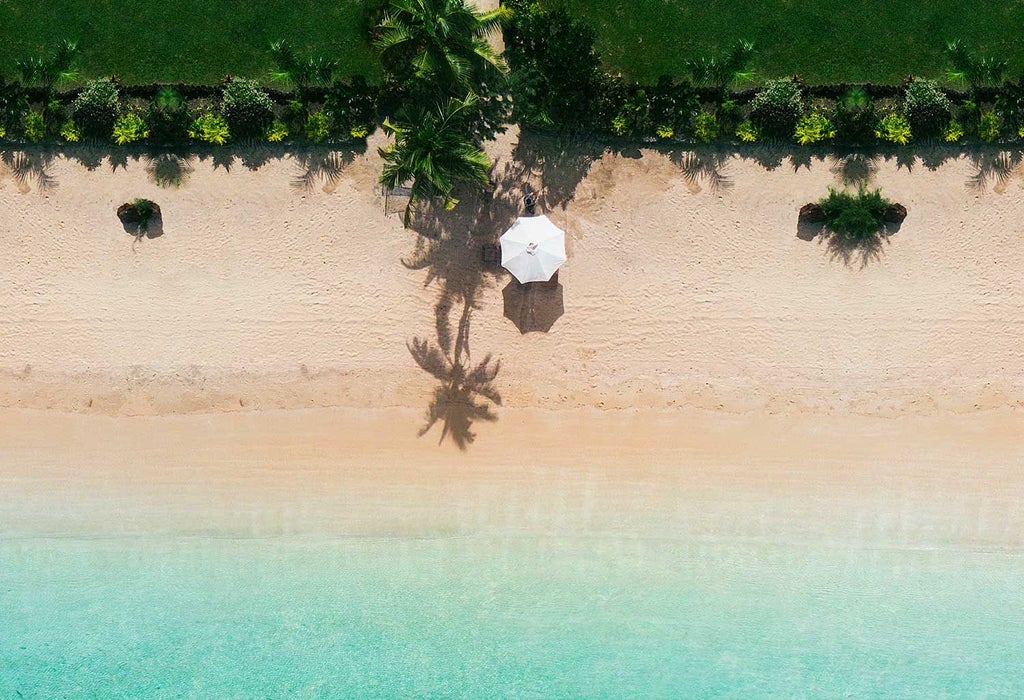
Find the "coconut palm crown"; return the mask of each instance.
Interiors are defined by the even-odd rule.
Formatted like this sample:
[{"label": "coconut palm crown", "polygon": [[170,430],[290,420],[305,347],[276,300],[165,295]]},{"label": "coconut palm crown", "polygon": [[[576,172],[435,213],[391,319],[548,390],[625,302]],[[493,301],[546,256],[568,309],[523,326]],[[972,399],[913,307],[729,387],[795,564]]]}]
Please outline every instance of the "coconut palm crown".
[{"label": "coconut palm crown", "polygon": [[450,98],[432,112],[416,105],[406,105],[391,119],[386,119],[383,124],[384,132],[394,136],[395,144],[378,150],[384,161],[380,182],[393,189],[411,181],[410,200],[405,212],[405,226],[409,225],[412,207],[416,202],[432,197],[443,196],[446,209],[454,208],[458,201],[451,194],[459,182],[474,182],[485,186],[489,181],[490,159],[465,132],[463,120],[476,104],[476,97],[471,95],[463,99]]},{"label": "coconut palm crown", "polygon": [[485,83],[490,75],[507,73],[507,65],[487,42],[488,35],[498,30],[503,22],[512,16],[511,10],[504,6],[485,12],[477,12],[466,6],[464,0],[393,0],[376,30],[373,42],[386,66],[400,77],[405,72],[416,78],[447,86],[454,92],[478,91],[478,85]]}]

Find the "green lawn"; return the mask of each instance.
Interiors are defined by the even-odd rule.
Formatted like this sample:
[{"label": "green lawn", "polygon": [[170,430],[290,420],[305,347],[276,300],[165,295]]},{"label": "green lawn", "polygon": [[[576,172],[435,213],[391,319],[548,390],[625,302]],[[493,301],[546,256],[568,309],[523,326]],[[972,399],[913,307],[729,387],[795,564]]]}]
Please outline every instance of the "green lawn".
[{"label": "green lawn", "polygon": [[1009,58],[1014,76],[1024,69],[1024,2],[1017,0],[687,0],[541,0],[549,4],[562,4],[596,27],[599,35],[599,49],[610,67],[641,81],[654,81],[661,75],[681,75],[683,60],[699,52],[714,51],[742,38],[753,41],[759,51],[755,66],[760,75],[770,77],[799,74],[812,83],[867,82],[892,83],[901,81],[908,73],[939,78],[945,69],[943,50],[948,39],[961,38],[973,47]]},{"label": "green lawn", "polygon": [[16,59],[46,51],[62,38],[78,39],[82,52],[81,69],[86,78],[117,74],[124,83],[177,82],[214,83],[226,74],[265,78],[270,65],[266,50],[270,41],[287,38],[297,46],[328,54],[341,60],[344,74],[379,75],[377,64],[363,35],[364,0],[0,0],[0,76],[12,77]]}]

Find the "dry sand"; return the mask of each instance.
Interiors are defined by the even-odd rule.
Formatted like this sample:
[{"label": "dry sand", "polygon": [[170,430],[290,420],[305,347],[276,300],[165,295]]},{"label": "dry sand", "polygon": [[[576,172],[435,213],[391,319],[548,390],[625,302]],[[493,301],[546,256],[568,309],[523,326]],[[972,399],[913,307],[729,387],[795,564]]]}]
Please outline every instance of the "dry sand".
[{"label": "dry sand", "polygon": [[[943,164],[874,159],[872,183],[910,209],[902,228],[874,251],[851,254],[797,235],[797,209],[837,183],[836,163],[816,158],[799,165],[766,149],[735,156],[647,150],[614,154],[585,143],[561,146],[511,132],[491,146],[499,189],[491,203],[467,196],[453,214],[425,212],[405,231],[398,215],[387,215],[377,186],[376,138],[365,153],[317,153],[279,158],[256,152],[229,164],[190,158],[179,186],[166,186],[171,166],[142,159],[84,165],[60,156],[8,154],[0,171],[0,445],[1,521],[8,530],[33,532],[158,530],[197,507],[209,512],[197,530],[260,532],[253,484],[296,515],[271,519],[310,532],[408,527],[405,517],[481,519],[465,505],[484,494],[500,512],[506,483],[525,500],[508,505],[509,519],[551,525],[560,504],[523,496],[593,483],[595,497],[639,483],[635,506],[664,489],[707,489],[736,528],[787,527],[786,507],[771,516],[743,511],[737,494],[754,482],[796,507],[810,488],[822,512],[844,511],[833,536],[856,526],[858,509],[882,494],[919,492],[933,506],[961,494],[962,519],[918,508],[928,543],[951,538],[1019,547],[1024,397],[1023,177],[995,156],[954,157]],[[522,333],[503,315],[506,275],[480,268],[479,246],[512,223],[526,182],[542,190],[541,209],[568,232],[569,259],[545,304],[555,307],[561,290],[565,310],[547,333]],[[449,379],[463,368],[501,364],[489,385],[500,397],[491,420],[475,420],[464,395],[422,369],[410,350],[418,340],[450,350],[433,374]],[[164,210],[163,236],[133,242],[113,213],[118,204],[139,195],[157,200]],[[463,454],[439,436],[446,419],[457,442],[478,438]],[[433,400],[441,420],[423,438],[416,435]],[[89,522],[123,507],[125,512],[103,527]],[[125,488],[141,499],[128,506]]]}]

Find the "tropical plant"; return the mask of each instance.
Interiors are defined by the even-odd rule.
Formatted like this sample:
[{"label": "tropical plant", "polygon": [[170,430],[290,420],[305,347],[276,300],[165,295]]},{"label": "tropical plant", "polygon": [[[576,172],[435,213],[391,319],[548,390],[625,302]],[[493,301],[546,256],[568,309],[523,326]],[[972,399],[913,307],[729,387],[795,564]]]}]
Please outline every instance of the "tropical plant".
[{"label": "tropical plant", "polygon": [[146,118],[149,125],[151,139],[158,143],[170,143],[178,141],[187,137],[190,122],[187,104],[183,97],[172,87],[167,86],[160,89],[156,94],[150,104]]},{"label": "tropical plant", "polygon": [[365,79],[356,75],[348,82],[339,81],[334,83],[325,96],[323,110],[329,117],[335,134],[342,137],[363,138],[370,133],[370,125],[375,124],[378,118],[377,107],[377,90],[366,83]]},{"label": "tropical plant", "polygon": [[877,138],[900,145],[905,145],[910,142],[912,135],[912,131],[910,123],[906,116],[898,112],[889,112],[880,119],[874,133]]},{"label": "tropical plant", "polygon": [[378,150],[385,163],[379,181],[386,186],[396,188],[411,181],[409,204],[406,208],[404,220],[406,227],[410,224],[412,207],[415,203],[431,197],[442,197],[446,209],[454,208],[458,201],[453,195],[454,187],[461,182],[474,182],[480,185],[488,185],[489,158],[465,132],[463,120],[474,107],[475,98],[471,96],[464,99],[450,98],[435,110],[429,111],[415,105],[407,105],[392,119],[386,119],[383,124],[384,131],[396,139],[393,145]]},{"label": "tropical plant", "polygon": [[149,134],[147,125],[143,118],[137,113],[133,111],[129,111],[119,116],[113,128],[113,139],[119,145],[126,145],[147,138]]},{"label": "tropical plant", "polygon": [[985,111],[980,114],[978,133],[980,139],[989,142],[997,140],[1000,135],[1000,120],[998,114],[992,111]]},{"label": "tropical plant", "polygon": [[246,138],[261,136],[274,120],[273,103],[268,95],[256,81],[242,78],[233,78],[224,85],[222,92],[221,112],[233,136]]},{"label": "tropical plant", "polygon": [[991,57],[979,57],[973,52],[968,49],[962,40],[958,39],[947,44],[946,52],[950,65],[947,71],[947,76],[950,81],[966,85],[970,87],[972,91],[983,85],[997,85],[1001,84],[1008,70],[1008,60]]},{"label": "tropical plant", "polygon": [[802,116],[798,122],[794,134],[795,140],[802,145],[814,144],[832,138],[836,135],[836,130],[832,122],[818,111],[814,111]]},{"label": "tropical plant", "polygon": [[131,203],[138,218],[138,230],[141,234],[147,232],[152,219],[155,213],[155,203],[150,200],[142,198],[136,198]]},{"label": "tropical plant", "polygon": [[960,140],[964,136],[965,132],[961,123],[955,120],[951,120],[945,128],[943,132],[943,137],[944,141],[952,143]]},{"label": "tropical plant", "polygon": [[373,34],[373,44],[380,53],[385,69],[401,83],[414,79],[429,82],[447,94],[471,92],[480,92],[480,86],[508,69],[505,63],[489,44],[486,38],[512,16],[512,11],[504,6],[485,12],[474,11],[462,0],[391,0]]},{"label": "tropical plant", "polygon": [[193,122],[188,133],[190,138],[217,145],[223,145],[230,139],[230,128],[222,115],[206,112],[197,117]]},{"label": "tropical plant", "polygon": [[768,81],[754,97],[750,105],[750,119],[761,131],[770,135],[788,138],[793,134],[796,124],[803,112],[802,94],[799,86],[790,77]]},{"label": "tropical plant", "polygon": [[16,65],[21,75],[23,82],[27,85],[36,85],[42,87],[48,97],[56,85],[73,81],[77,79],[79,74],[74,65],[80,53],[77,42],[64,39],[57,46],[53,54],[45,57],[37,56],[17,61]]},{"label": "tropical plant", "polygon": [[717,117],[713,111],[701,110],[694,118],[693,132],[696,139],[703,142],[709,142],[717,138],[719,131],[719,125]]},{"label": "tropical plant", "polygon": [[865,141],[872,138],[877,119],[872,98],[862,87],[853,87],[844,94],[838,101],[836,107],[836,123],[837,131],[841,138],[852,141]]},{"label": "tropical plant", "polygon": [[546,8],[529,0],[506,0],[505,6],[514,9],[514,15],[505,33],[506,47],[505,54],[512,69],[509,82],[513,100],[513,117],[524,126],[535,129],[584,130],[602,128],[618,113],[604,114],[601,107],[607,87],[599,56],[595,49],[596,33],[592,27],[560,7]]},{"label": "tropical plant", "polygon": [[867,190],[862,186],[856,195],[830,188],[828,196],[818,202],[824,215],[826,224],[829,230],[836,234],[858,240],[863,240],[876,236],[884,223],[884,214],[892,203],[883,197],[878,189],[871,191]]},{"label": "tropical plant", "polygon": [[904,111],[914,132],[923,135],[931,135],[938,134],[948,123],[952,116],[952,103],[935,81],[921,78],[915,78],[906,85],[904,99]]},{"label": "tropical plant", "polygon": [[109,138],[120,111],[120,95],[117,87],[108,77],[89,82],[74,100],[73,105],[73,118],[84,136],[96,138]]},{"label": "tropical plant", "polygon": [[309,114],[305,126],[306,137],[315,142],[321,142],[329,136],[331,131],[331,121],[329,115],[322,110],[318,110]]},{"label": "tropical plant", "polygon": [[612,131],[617,135],[621,136],[629,134],[643,134],[648,132],[650,128],[650,103],[645,90],[639,89],[629,94],[622,102],[618,112],[612,120]]},{"label": "tropical plant", "polygon": [[33,110],[27,113],[24,118],[24,133],[26,138],[33,142],[38,142],[45,138],[46,134],[46,128],[44,116],[41,112]]},{"label": "tropical plant", "polygon": [[289,42],[281,40],[271,43],[269,51],[276,67],[271,73],[272,79],[295,87],[301,100],[308,100],[308,87],[330,85],[334,75],[338,70],[340,63],[337,59],[329,59],[323,56],[300,56]]},{"label": "tropical plant", "polygon": [[738,125],[735,134],[742,142],[750,143],[756,141],[760,136],[758,129],[750,120],[745,120]]},{"label": "tropical plant", "polygon": [[722,56],[702,56],[695,59],[687,59],[684,64],[691,77],[694,84],[700,86],[708,86],[723,89],[752,79],[754,73],[750,68],[754,55],[754,46],[750,41],[741,40],[733,44]]},{"label": "tropical plant", "polygon": [[29,110],[29,102],[25,90],[21,84],[16,81],[8,82],[0,77],[0,126],[8,133],[16,133],[22,128],[24,117]]},{"label": "tropical plant", "polygon": [[274,120],[267,130],[265,136],[268,142],[275,143],[282,142],[289,134],[287,126],[279,120]]}]

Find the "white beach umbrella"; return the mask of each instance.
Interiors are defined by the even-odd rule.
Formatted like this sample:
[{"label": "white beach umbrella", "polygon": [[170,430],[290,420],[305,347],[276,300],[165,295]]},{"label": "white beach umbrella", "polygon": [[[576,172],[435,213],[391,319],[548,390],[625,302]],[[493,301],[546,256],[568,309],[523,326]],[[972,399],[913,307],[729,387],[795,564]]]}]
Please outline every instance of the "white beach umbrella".
[{"label": "white beach umbrella", "polygon": [[566,261],[565,240],[565,233],[551,222],[545,215],[530,217],[521,217],[500,237],[502,266],[508,270],[522,283],[550,280],[559,267]]}]

